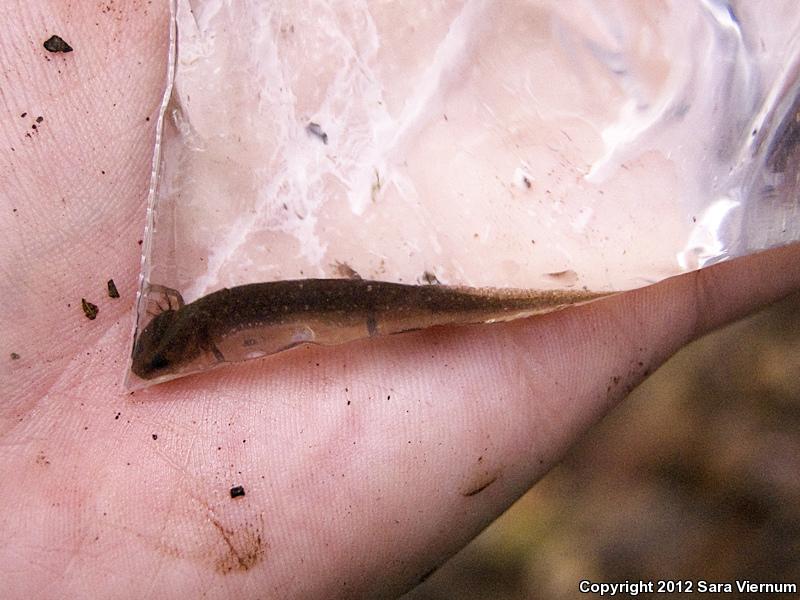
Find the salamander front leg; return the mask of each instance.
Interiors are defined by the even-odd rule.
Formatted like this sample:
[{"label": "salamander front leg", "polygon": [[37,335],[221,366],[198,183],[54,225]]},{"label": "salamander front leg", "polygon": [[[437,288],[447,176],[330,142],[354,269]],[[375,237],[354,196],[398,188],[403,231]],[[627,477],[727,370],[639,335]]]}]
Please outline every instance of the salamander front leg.
[{"label": "salamander front leg", "polygon": [[169,310],[176,311],[185,305],[182,295],[175,289],[157,284],[149,284],[146,290],[146,313],[154,317]]}]

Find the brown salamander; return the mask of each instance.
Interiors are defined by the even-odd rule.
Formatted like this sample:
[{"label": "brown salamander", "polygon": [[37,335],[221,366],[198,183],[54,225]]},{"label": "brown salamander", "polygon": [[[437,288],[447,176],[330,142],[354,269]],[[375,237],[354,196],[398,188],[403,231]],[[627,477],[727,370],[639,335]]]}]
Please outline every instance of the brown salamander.
[{"label": "brown salamander", "polygon": [[556,307],[590,300],[608,294],[585,291],[534,291],[453,287],[437,285],[411,285],[356,279],[303,279],[251,284],[216,291],[186,305],[175,290],[153,286],[168,295],[170,307],[153,318],[136,338],[132,356],[132,371],[142,379],[170,378],[180,374],[199,371],[223,362],[234,362],[271,354],[304,343],[331,345],[370,336],[393,334],[436,325],[502,321],[546,311]]}]

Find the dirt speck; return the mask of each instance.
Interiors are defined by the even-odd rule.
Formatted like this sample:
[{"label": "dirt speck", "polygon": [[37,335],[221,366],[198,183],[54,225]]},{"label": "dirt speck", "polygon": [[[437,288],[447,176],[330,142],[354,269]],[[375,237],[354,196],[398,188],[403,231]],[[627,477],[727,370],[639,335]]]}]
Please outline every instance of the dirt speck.
[{"label": "dirt speck", "polygon": [[73,51],[73,49],[64,39],[57,35],[53,35],[43,43],[44,48],[49,52],[54,53],[68,53]]},{"label": "dirt speck", "polygon": [[15,352],[11,352],[10,355],[11,360],[17,360],[21,358],[19,354]]},{"label": "dirt speck", "polygon": [[362,279],[358,272],[345,262],[337,262],[333,265],[336,273],[341,277],[351,279]]},{"label": "dirt speck", "polygon": [[243,487],[244,486],[235,486],[230,489],[230,494],[231,498],[235,498],[243,496],[245,496],[245,491]]},{"label": "dirt speck", "polygon": [[93,320],[97,317],[99,310],[98,306],[88,301],[83,297],[81,300],[81,306],[83,311],[85,315],[88,319]]},{"label": "dirt speck", "polygon": [[317,122],[310,122],[306,128],[307,132],[321,140],[326,146],[328,142],[328,135]]},{"label": "dirt speck", "polygon": [[119,298],[120,295],[113,279],[109,279],[107,282],[107,288],[109,297],[114,298]]}]

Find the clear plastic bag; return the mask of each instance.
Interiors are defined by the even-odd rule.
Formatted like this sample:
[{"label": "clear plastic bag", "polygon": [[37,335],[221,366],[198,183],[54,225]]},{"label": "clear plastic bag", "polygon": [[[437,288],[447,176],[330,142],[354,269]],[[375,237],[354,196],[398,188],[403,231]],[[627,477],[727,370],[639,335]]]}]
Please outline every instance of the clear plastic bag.
[{"label": "clear plastic bag", "polygon": [[798,176],[800,121],[800,15],[795,3],[664,2],[368,2],[355,5],[308,1],[284,3],[175,0],[172,12],[173,41],[155,152],[134,347],[126,385],[134,388],[307,343],[333,343],[438,324],[506,320],[637,287],[724,260],[800,239]]}]

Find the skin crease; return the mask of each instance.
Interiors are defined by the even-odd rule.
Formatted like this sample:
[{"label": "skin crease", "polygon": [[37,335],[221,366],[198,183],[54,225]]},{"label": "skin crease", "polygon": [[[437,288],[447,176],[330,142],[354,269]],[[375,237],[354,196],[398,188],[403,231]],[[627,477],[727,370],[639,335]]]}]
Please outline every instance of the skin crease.
[{"label": "skin crease", "polygon": [[[275,357],[169,383],[129,397],[120,390],[138,274],[153,127],[163,69],[165,6],[161,2],[69,3],[40,1],[6,2],[0,8],[3,48],[0,88],[0,245],[0,540],[0,576],[4,598],[320,598],[395,597],[464,545],[554,465],[577,438],[669,356],[692,339],[800,288],[800,246],[796,245],[722,265],[580,307],[508,324],[438,329],[329,348],[301,348]],[[68,55],[47,55],[40,44],[56,32],[75,49]],[[79,307],[82,296],[100,306],[97,320],[88,321]],[[113,276],[122,298],[108,299],[104,283]],[[242,485],[247,495],[232,500],[229,489]]]}]

